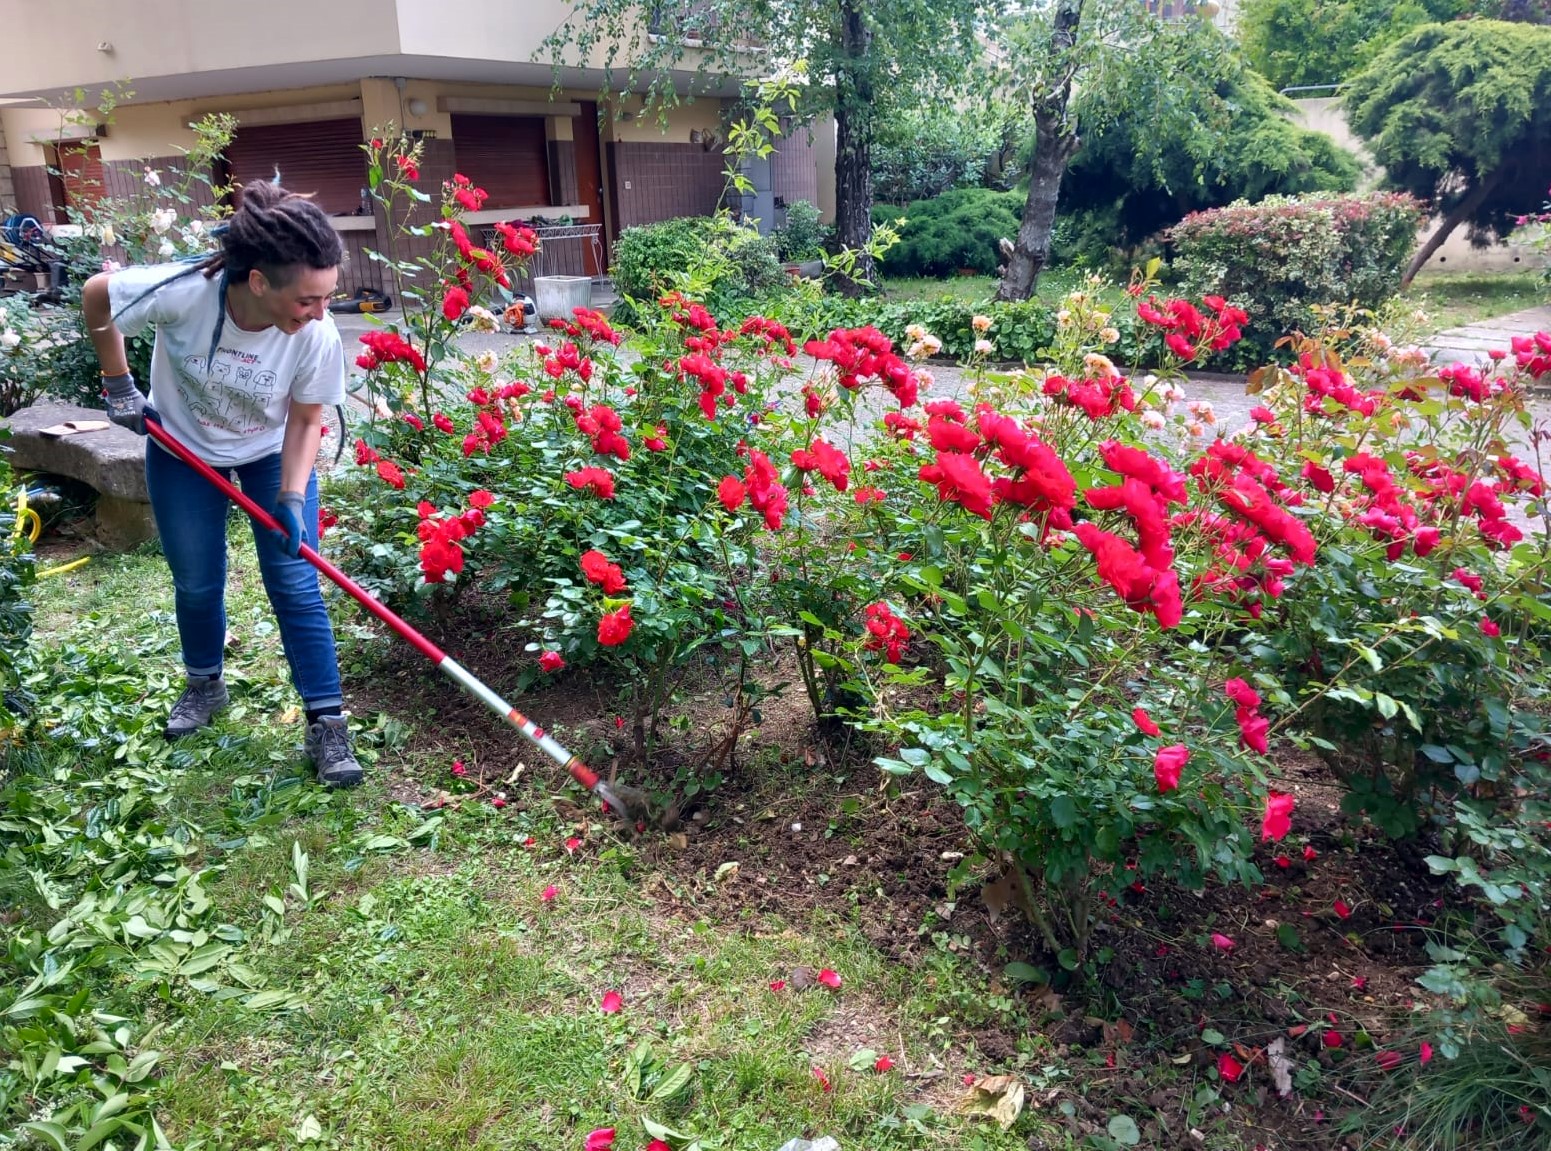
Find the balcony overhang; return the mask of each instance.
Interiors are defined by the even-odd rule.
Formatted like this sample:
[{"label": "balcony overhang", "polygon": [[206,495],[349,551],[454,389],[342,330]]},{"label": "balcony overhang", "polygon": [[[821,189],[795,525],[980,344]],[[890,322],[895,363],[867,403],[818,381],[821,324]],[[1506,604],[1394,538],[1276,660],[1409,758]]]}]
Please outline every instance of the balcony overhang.
[{"label": "balcony overhang", "polygon": [[[558,80],[555,68],[548,63],[406,54],[377,55],[134,77],[128,82],[134,97],[122,103],[137,104],[206,99],[257,92],[353,83],[369,77],[401,77],[425,80],[548,88]],[[687,71],[670,73],[674,88],[681,96],[728,97],[738,95],[739,83],[735,78],[701,76]],[[73,103],[77,84],[55,89],[0,91],[0,102]],[[562,87],[574,91],[602,91],[606,80],[602,69],[566,67],[557,74]],[[86,85],[87,105],[97,103],[106,87]],[[642,73],[630,88],[644,92],[656,75]],[[613,91],[622,91],[625,77],[617,72],[612,81]]]}]

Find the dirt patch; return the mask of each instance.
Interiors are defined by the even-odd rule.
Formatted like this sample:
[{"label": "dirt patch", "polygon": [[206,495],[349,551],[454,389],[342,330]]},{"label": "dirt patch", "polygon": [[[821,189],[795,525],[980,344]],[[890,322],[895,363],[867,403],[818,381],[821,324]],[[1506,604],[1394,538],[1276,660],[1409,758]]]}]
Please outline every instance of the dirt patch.
[{"label": "dirt patch", "polygon": [[[863,745],[821,739],[798,687],[768,702],[714,791],[683,794],[731,715],[714,669],[703,669],[664,716],[667,742],[648,770],[629,760],[628,732],[615,690],[576,674],[516,701],[606,773],[618,762],[622,778],[680,804],[681,830],[673,836],[652,832],[637,841],[659,914],[754,931],[822,916],[855,925],[884,956],[927,976],[927,955],[945,949],[983,972],[993,991],[1019,1008],[956,1021],[957,1065],[921,1071],[918,1096],[945,1107],[961,1096],[964,1068],[986,1074],[1055,1062],[1071,1076],[1036,1100],[1080,1137],[1102,1129],[1106,1116],[1124,1112],[1142,1118],[1145,1146],[1193,1148],[1192,1125],[1232,1132],[1248,1147],[1345,1148],[1333,1128],[1361,1099],[1342,1085],[1344,1074],[1388,1047],[1421,992],[1413,981],[1425,966],[1428,930],[1457,897],[1427,872],[1421,847],[1391,843],[1340,813],[1340,786],[1317,758],[1295,755],[1280,760],[1277,787],[1297,795],[1296,842],[1263,845],[1257,860],[1266,881],[1254,889],[1212,884],[1198,894],[1160,883],[1126,893],[1094,938],[1109,957],[1090,984],[1072,984],[1016,916],[993,916],[973,887],[952,891],[949,874],[976,850],[957,806],[934,785],[882,774]],[[515,809],[554,804],[558,775],[516,734],[412,655],[396,650],[380,659],[370,680],[348,684],[355,711],[402,711],[411,699],[421,722],[411,761],[428,766],[392,779],[396,798],[423,803],[445,784],[444,764],[463,757],[474,777],[493,782],[528,764],[510,799]],[[478,615],[473,623],[428,632],[493,686],[514,683],[529,660],[520,634]],[[902,1039],[887,1033],[888,1010],[858,1005],[855,1016],[813,1034],[813,1054],[821,1058],[865,1046],[895,1051]],[[1282,1099],[1271,1088],[1269,1046],[1279,1039],[1292,1063],[1319,1069],[1320,1085]],[[1049,988],[1015,984],[1002,976],[1011,961],[1042,964],[1054,979]],[[1211,1070],[1224,1050],[1250,1067],[1240,1084],[1220,1084]],[[1205,1085],[1223,1096],[1206,1117],[1194,1095]],[[1070,1116],[1051,1110],[1058,1098],[1072,1102]],[[1341,1035],[1343,1049],[1327,1048],[1325,1032]],[[771,679],[793,679],[775,662]],[[1374,1044],[1354,1054],[1360,1033]]]}]

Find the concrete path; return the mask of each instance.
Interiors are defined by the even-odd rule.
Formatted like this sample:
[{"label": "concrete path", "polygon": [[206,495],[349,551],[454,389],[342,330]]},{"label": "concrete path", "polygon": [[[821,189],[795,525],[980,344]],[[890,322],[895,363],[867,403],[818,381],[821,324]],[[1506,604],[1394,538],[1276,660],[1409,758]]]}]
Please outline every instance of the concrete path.
[{"label": "concrete path", "polygon": [[1441,332],[1432,337],[1424,346],[1436,362],[1443,364],[1456,362],[1481,363],[1487,360],[1489,352],[1494,350],[1509,351],[1511,336],[1530,336],[1539,331],[1551,331],[1551,303]]}]

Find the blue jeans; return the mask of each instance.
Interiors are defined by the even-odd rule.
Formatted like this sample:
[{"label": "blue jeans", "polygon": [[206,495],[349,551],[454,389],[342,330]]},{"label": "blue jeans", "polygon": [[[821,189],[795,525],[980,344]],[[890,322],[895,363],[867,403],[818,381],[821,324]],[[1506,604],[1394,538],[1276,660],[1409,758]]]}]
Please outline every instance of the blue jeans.
[{"label": "blue jeans", "polygon": [[[146,478],[162,547],[174,579],[176,615],[184,662],[189,675],[207,676],[221,673],[226,626],[224,598],[227,570],[226,535],[229,501],[225,495],[186,464],[153,443],[146,444]],[[343,704],[332,625],[320,592],[318,573],[305,559],[288,557],[271,531],[252,523],[263,584],[273,607],[294,684],[308,710],[336,708]],[[280,453],[234,468],[239,488],[263,509],[274,509],[281,479]],[[316,546],[317,483],[315,473],[309,476],[302,523],[308,526],[306,542]]]}]

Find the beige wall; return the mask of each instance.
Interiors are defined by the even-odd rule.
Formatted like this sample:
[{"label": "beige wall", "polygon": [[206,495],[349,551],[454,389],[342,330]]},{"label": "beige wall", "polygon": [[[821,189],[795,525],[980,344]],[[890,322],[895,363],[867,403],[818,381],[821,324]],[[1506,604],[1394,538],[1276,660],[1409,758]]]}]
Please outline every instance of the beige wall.
[{"label": "beige wall", "polygon": [[[400,50],[398,21],[382,16],[393,11],[386,0],[135,0],[0,0],[0,24],[7,42],[1,86],[12,92],[110,85],[126,77],[153,77],[395,53]],[[443,21],[468,33],[464,21],[450,20],[448,6],[440,3]],[[416,0],[423,7],[432,8],[431,0]],[[496,4],[493,9],[517,6]]]},{"label": "beige wall", "polygon": [[837,155],[836,126],[832,116],[825,116],[814,123],[812,130],[814,134],[812,148],[813,158],[817,167],[818,199],[816,206],[820,209],[822,220],[830,223],[834,222],[837,206],[835,167]]},{"label": "beige wall", "polygon": [[[1430,258],[1427,267],[1435,271],[1509,271],[1538,266],[1544,260],[1522,243],[1512,241],[1478,249],[1470,245],[1463,229],[1457,229]],[[1363,165],[1364,173],[1360,186],[1365,189],[1378,187],[1384,172],[1375,162],[1363,142],[1349,128],[1338,97],[1293,100],[1297,110],[1293,119],[1303,127],[1327,133],[1342,147],[1355,154]],[[1424,237],[1435,229],[1435,225],[1424,232]]]},{"label": "beige wall", "polygon": [[[444,139],[451,136],[451,116],[438,110],[438,98],[446,96],[549,103],[551,94],[548,88],[434,81],[410,79],[404,87],[402,110],[398,90],[391,79],[367,78],[358,84],[246,93],[204,99],[125,105],[116,109],[99,149],[105,161],[172,155],[194,142],[188,124],[207,112],[289,108],[301,118],[318,109],[357,99],[364,128],[371,131],[402,120],[406,128],[431,130]],[[624,105],[633,118],[604,125],[605,141],[689,143],[692,130],[720,130],[721,101],[701,99],[668,110],[665,128],[654,114],[641,116],[639,98]],[[61,113],[45,107],[0,107],[0,121],[11,144],[11,163],[18,166],[47,164],[44,144],[60,138]],[[557,98],[562,101],[596,100],[595,89],[568,89]],[[556,121],[554,139],[569,139],[569,120]],[[423,100],[427,111],[418,117],[408,111],[412,100]],[[79,135],[78,129],[68,129],[65,135]]]}]

